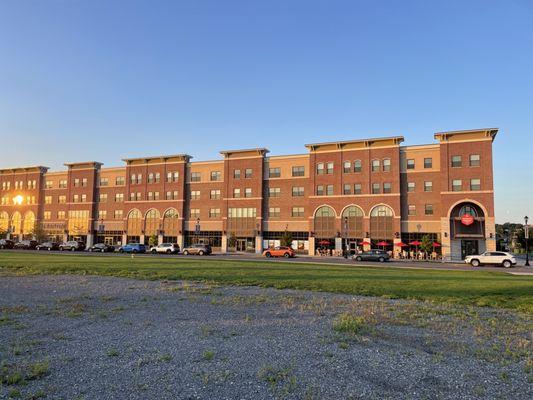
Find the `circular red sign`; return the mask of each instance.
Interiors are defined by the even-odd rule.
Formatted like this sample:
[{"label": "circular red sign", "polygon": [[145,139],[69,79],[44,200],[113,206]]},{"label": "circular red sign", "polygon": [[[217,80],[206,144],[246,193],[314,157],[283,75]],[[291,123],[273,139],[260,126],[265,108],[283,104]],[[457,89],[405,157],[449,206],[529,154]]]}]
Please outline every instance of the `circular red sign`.
[{"label": "circular red sign", "polygon": [[461,218],[461,223],[464,225],[470,225],[474,223],[474,217],[470,214],[464,214]]}]

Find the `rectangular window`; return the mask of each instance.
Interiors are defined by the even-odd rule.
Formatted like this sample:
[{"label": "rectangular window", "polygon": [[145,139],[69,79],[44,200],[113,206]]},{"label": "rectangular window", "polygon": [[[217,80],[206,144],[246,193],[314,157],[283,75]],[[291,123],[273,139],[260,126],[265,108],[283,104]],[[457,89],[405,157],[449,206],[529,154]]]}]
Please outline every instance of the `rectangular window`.
[{"label": "rectangular window", "polygon": [[87,196],[86,194],[82,194],[81,197],[81,202],[86,202],[87,200]]},{"label": "rectangular window", "polygon": [[74,181],[74,187],[79,187],[80,185],[80,180],[79,178],[75,178]]},{"label": "rectangular window", "polygon": [[304,207],[292,207],[291,217],[304,217]]},{"label": "rectangular window", "polygon": [[88,182],[87,178],[83,178],[82,181],[82,187],[87,187]]},{"label": "rectangular window", "polygon": [[453,180],[452,183],[452,191],[461,191],[462,189],[462,180]]},{"label": "rectangular window", "polygon": [[425,215],[433,215],[433,205],[431,204],[426,204],[425,207]]},{"label": "rectangular window", "polygon": [[246,170],[245,168],[245,178],[252,178],[252,170],[251,168],[247,168]]},{"label": "rectangular window", "polygon": [[58,211],[57,216],[58,219],[65,219],[66,215],[66,212],[64,211]]},{"label": "rectangular window", "polygon": [[303,166],[296,166],[292,167],[292,176],[295,177],[300,177],[305,175],[305,167]]},{"label": "rectangular window", "polygon": [[343,164],[343,172],[346,173],[350,173],[351,171],[351,162],[349,161],[344,161]]},{"label": "rectangular window", "polygon": [[432,158],[424,158],[424,168],[427,169],[431,169],[432,167]]},{"label": "rectangular window", "polygon": [[99,196],[99,201],[100,203],[104,203],[107,202],[107,194],[102,194],[102,192]]},{"label": "rectangular window", "polygon": [[414,205],[409,205],[408,208],[408,215],[411,216],[415,216],[416,214],[416,206]]},{"label": "rectangular window", "polygon": [[325,173],[324,163],[318,163],[316,167],[316,171],[317,175],[324,175]]},{"label": "rectangular window", "polygon": [[191,172],[191,182],[200,182],[201,180],[201,173],[199,172]]},{"label": "rectangular window", "polygon": [[324,194],[324,186],[322,185],[318,185],[316,188],[316,195],[319,196],[323,196]]},{"label": "rectangular window", "polygon": [[470,155],[470,166],[472,167],[476,167],[480,166],[480,155],[476,154],[472,154],[474,155]]},{"label": "rectangular window", "polygon": [[359,173],[362,171],[362,165],[361,160],[355,160],[354,163],[354,172]]},{"label": "rectangular window", "polygon": [[179,172],[175,171],[176,172],[167,172],[167,182],[177,182],[179,178]]},{"label": "rectangular window", "polygon": [[159,192],[154,192],[154,200],[157,201],[159,200]]},{"label": "rectangular window", "polygon": [[424,184],[424,191],[427,192],[432,192],[433,190],[433,185],[432,181],[425,181]]},{"label": "rectangular window", "polygon": [[391,183],[383,183],[383,193],[391,193]]},{"label": "rectangular window", "polygon": [[372,164],[371,162],[372,167],[371,168],[372,172],[379,172],[380,170],[380,160],[372,160]]},{"label": "rectangular window", "polygon": [[233,198],[239,198],[241,197],[241,193],[240,188],[235,188],[233,191]]},{"label": "rectangular window", "polygon": [[372,194],[379,194],[380,192],[380,185],[379,183],[375,183],[373,184],[372,185]]},{"label": "rectangular window", "polygon": [[199,200],[200,198],[200,191],[196,190],[192,191],[191,192],[191,197],[190,195],[191,200]]},{"label": "rectangular window", "polygon": [[362,185],[360,184],[354,184],[354,194],[358,195],[361,194],[362,194]]},{"label": "rectangular window", "polygon": [[384,159],[383,162],[383,171],[385,172],[389,172],[391,169],[391,160],[389,159]]},{"label": "rectangular window", "polygon": [[195,219],[200,217],[200,209],[190,209],[190,217],[191,219]]},{"label": "rectangular window", "polygon": [[241,173],[240,169],[235,169],[234,172],[234,179],[240,179]]},{"label": "rectangular window", "polygon": [[351,184],[344,184],[343,187],[343,194],[346,195],[350,195],[351,193]]},{"label": "rectangular window", "polygon": [[166,194],[166,199],[169,200],[174,200],[178,199],[178,191],[167,191]]},{"label": "rectangular window", "polygon": [[98,213],[98,219],[101,220],[105,220],[107,217],[107,211],[105,210],[99,210]]},{"label": "rectangular window", "polygon": [[124,200],[124,194],[122,193],[116,193],[115,196],[115,202],[123,202]]},{"label": "rectangular window", "polygon": [[327,165],[326,173],[329,174],[333,174],[334,164],[333,162],[328,162]]},{"label": "rectangular window", "polygon": [[407,165],[406,163],[407,170],[410,170],[415,169],[415,160],[413,159],[407,159]]},{"label": "rectangular window", "polygon": [[459,155],[454,155],[456,156],[452,156],[451,161],[451,166],[454,167],[461,167],[462,165],[462,157]]},{"label": "rectangular window", "polygon": [[152,173],[151,172],[148,176],[148,182],[149,184],[154,183],[154,174]]},{"label": "rectangular window", "polygon": [[251,198],[252,196],[252,189],[250,188],[245,188],[245,198]]},{"label": "rectangular window", "polygon": [[219,171],[211,171],[210,176],[210,180],[213,181],[220,181],[221,179],[221,172]]},{"label": "rectangular window", "polygon": [[142,174],[137,174],[136,184],[137,182],[137,184],[141,184],[142,182]]},{"label": "rectangular window", "polygon": [[134,192],[131,192],[130,195],[130,201],[135,201],[135,199],[136,197]]},{"label": "rectangular window", "polygon": [[280,217],[280,208],[278,207],[270,207],[269,210],[269,218],[276,218]]},{"label": "rectangular window", "polygon": [[475,178],[470,180],[470,190],[472,191],[476,191],[481,190],[481,182],[479,178]]},{"label": "rectangular window", "polygon": [[116,186],[121,186],[125,185],[125,177],[121,176],[120,177],[116,177],[116,178],[115,182]]},{"label": "rectangular window", "polygon": [[279,197],[280,195],[280,188],[269,188],[269,197]]},{"label": "rectangular window", "polygon": [[60,180],[59,183],[59,188],[67,188],[67,180]]},{"label": "rectangular window", "polygon": [[407,192],[414,192],[415,190],[415,183],[413,182],[408,182],[407,187]]},{"label": "rectangular window", "polygon": [[300,197],[304,196],[304,187],[292,187],[292,196],[295,197]]},{"label": "rectangular window", "polygon": [[45,204],[52,204],[52,196],[45,196]]},{"label": "rectangular window", "polygon": [[130,177],[130,184],[136,184],[136,175],[134,174],[133,173]]},{"label": "rectangular window", "polygon": [[211,190],[210,193],[210,199],[220,199],[221,197],[221,191],[219,190]]},{"label": "rectangular window", "polygon": [[272,178],[279,178],[281,175],[280,168],[278,167],[274,167],[276,168],[269,168],[269,177]]},{"label": "rectangular window", "polygon": [[60,195],[58,198],[58,203],[62,204],[66,203],[66,196],[64,195]]},{"label": "rectangular window", "polygon": [[158,183],[160,182],[160,174],[161,173],[157,172],[155,174],[155,182]]},{"label": "rectangular window", "polygon": [[50,220],[51,218],[51,212],[49,211],[45,211],[43,214],[44,220]]},{"label": "rectangular window", "polygon": [[108,186],[108,178],[100,178],[99,186]]},{"label": "rectangular window", "polygon": [[123,210],[115,210],[114,213],[114,219],[123,219]]},{"label": "rectangular window", "polygon": [[79,201],[79,196],[80,195],[77,194],[73,195],[73,201],[74,203],[78,203]]},{"label": "rectangular window", "polygon": [[209,218],[219,218],[220,216],[220,208],[211,208],[209,212]]},{"label": "rectangular window", "polygon": [[332,196],[334,194],[333,189],[333,185],[327,185],[326,188],[326,195],[328,196]]},{"label": "rectangular window", "polygon": [[[53,188],[53,181],[48,181],[48,179],[45,183],[45,187],[46,189],[50,189]],[[3,184],[3,188],[5,191],[5,186],[4,188],[5,181]]]}]

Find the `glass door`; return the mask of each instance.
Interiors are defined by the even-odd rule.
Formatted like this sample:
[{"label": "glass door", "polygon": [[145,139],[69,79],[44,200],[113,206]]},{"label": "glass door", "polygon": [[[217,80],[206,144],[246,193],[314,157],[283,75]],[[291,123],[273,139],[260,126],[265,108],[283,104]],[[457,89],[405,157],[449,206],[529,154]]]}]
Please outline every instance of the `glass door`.
[{"label": "glass door", "polygon": [[472,255],[477,255],[479,254],[478,249],[478,241],[476,240],[462,240],[461,243],[461,251],[462,259],[464,260],[467,256]]}]

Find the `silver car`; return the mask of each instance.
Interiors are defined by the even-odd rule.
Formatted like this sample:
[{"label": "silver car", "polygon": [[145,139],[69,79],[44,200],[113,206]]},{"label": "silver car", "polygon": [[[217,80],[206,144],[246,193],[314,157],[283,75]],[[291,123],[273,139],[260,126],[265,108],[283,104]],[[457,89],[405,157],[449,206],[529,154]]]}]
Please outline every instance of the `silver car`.
[{"label": "silver car", "polygon": [[175,254],[179,253],[180,247],[179,249],[179,245],[171,243],[162,243],[158,245],[151,248],[150,251],[153,254],[161,253],[168,254]]},{"label": "silver car", "polygon": [[470,255],[465,258],[464,262],[473,266],[473,267],[477,267],[483,265],[500,265],[506,268],[509,268],[517,264],[517,261],[514,255],[510,253],[498,251],[488,251],[478,255]]}]

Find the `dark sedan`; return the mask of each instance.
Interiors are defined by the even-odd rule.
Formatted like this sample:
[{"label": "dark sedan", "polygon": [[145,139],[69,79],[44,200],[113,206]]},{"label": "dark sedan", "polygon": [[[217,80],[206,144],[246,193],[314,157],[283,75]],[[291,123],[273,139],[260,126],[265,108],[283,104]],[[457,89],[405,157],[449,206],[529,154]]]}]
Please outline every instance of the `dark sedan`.
[{"label": "dark sedan", "polygon": [[358,254],[354,257],[356,261],[373,261],[384,262],[389,260],[390,256],[386,251],[382,250],[369,250],[371,251],[366,251],[362,253]]},{"label": "dark sedan", "polygon": [[13,249],[15,244],[14,241],[7,239],[0,239],[0,249]]},{"label": "dark sedan", "polygon": [[32,250],[35,249],[38,243],[34,240],[24,240],[19,242],[14,245],[14,249]]},{"label": "dark sedan", "polygon": [[88,248],[88,251],[91,252],[113,252],[115,251],[115,247],[104,243],[98,243]]},{"label": "dark sedan", "polygon": [[44,242],[36,246],[36,250],[47,250],[45,251],[59,250],[59,243],[55,242]]}]

